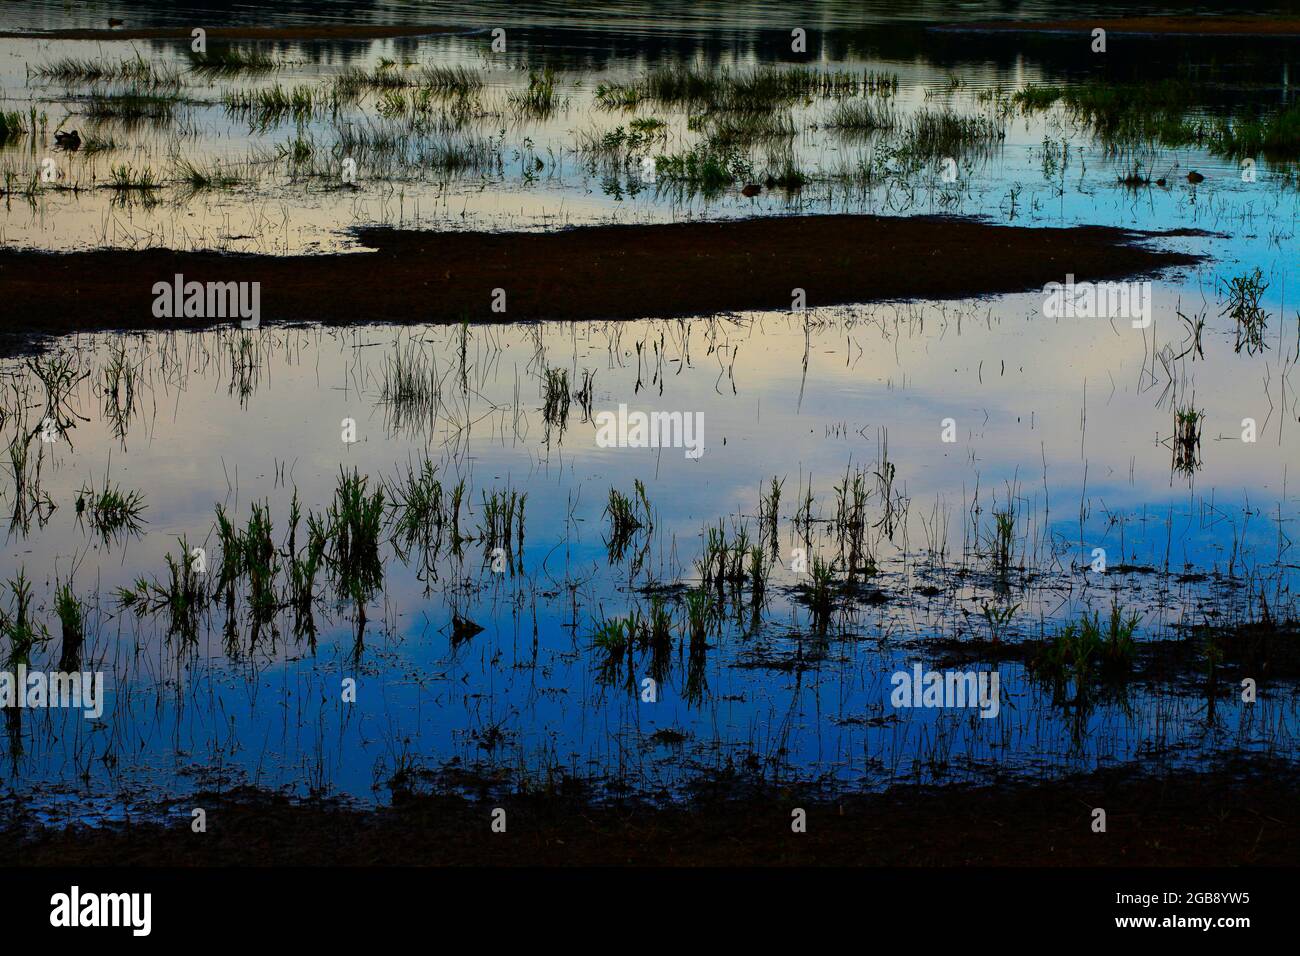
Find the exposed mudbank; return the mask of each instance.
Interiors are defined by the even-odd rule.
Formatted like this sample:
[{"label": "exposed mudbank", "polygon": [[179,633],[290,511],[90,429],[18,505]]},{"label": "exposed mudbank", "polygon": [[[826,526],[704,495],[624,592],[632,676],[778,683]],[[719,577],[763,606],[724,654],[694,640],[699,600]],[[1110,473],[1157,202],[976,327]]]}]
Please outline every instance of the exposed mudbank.
[{"label": "exposed mudbank", "polygon": [[[1143,774],[1121,767],[1027,787],[901,786],[883,793],[829,797],[813,787],[779,786],[728,771],[701,787],[691,807],[659,807],[645,801],[594,802],[571,780],[547,792],[471,798],[447,794],[395,794],[393,806],[377,811],[358,810],[328,799],[301,803],[257,789],[204,795],[173,807],[175,823],[133,823],[94,828],[30,828],[12,805],[0,839],[16,849],[15,860],[31,866],[106,865],[756,865],[1015,866],[1290,865],[1300,849],[1300,813],[1294,799],[1300,771],[1293,762],[1231,760],[1209,771]],[[190,807],[204,807],[208,829],[201,839],[191,832]],[[1093,830],[1093,808],[1109,809],[1104,838]],[[793,810],[806,811],[806,832],[792,831]],[[506,832],[492,831],[495,809],[505,810]]]},{"label": "exposed mudbank", "polygon": [[1068,272],[1081,281],[1120,279],[1196,263],[1199,257],[1146,244],[1146,239],[1190,234],[1185,230],[1153,234],[1109,227],[1037,228],[1002,226],[964,218],[832,215],[764,218],[739,221],[585,227],[550,233],[435,232],[364,228],[355,233],[373,252],[323,255],[265,256],[201,252],[98,250],[62,254],[8,250],[0,253],[0,295],[11,318],[3,331],[18,335],[111,329],[189,328],[203,321],[156,317],[154,286],[183,274],[185,282],[259,282],[262,317],[267,321],[366,322],[490,322],[547,319],[621,319],[709,314],[750,309],[790,309],[799,288],[809,307],[920,298],[938,300],[1023,291],[1062,281]]}]

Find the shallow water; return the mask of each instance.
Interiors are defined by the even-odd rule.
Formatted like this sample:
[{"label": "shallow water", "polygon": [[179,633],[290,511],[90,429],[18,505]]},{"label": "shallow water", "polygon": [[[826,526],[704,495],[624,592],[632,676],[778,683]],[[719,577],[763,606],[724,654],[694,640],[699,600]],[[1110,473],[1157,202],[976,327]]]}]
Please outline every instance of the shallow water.
[{"label": "shallow water", "polygon": [[[354,247],[345,229],[357,223],[535,229],[602,221],[666,221],[793,212],[959,213],[1036,226],[1099,223],[1150,230],[1190,227],[1214,234],[1160,240],[1209,257],[1201,266],[1153,282],[1153,323],[1045,316],[1043,294],[640,322],[322,330],[310,327],[71,337],[53,346],[85,373],[60,406],[72,427],[56,442],[30,441],[26,467],[10,465],[3,503],[12,520],[2,577],[25,573],[52,640],[34,653],[33,667],[58,663],[54,588],[68,579],[87,606],[87,658],[107,674],[108,706],[96,723],[66,711],[27,711],[8,737],[7,786],[55,818],[112,819],[123,807],[239,782],[386,800],[390,780],[456,761],[502,781],[567,774],[678,794],[697,773],[734,766],[855,785],[1083,770],[1109,761],[1196,761],[1236,746],[1294,755],[1294,695],[1280,687],[1251,706],[1208,698],[1196,679],[1147,683],[1070,713],[1016,661],[1001,662],[1001,713],[891,707],[890,675],[950,655],[949,641],[989,636],[984,607],[1014,609],[1003,641],[1040,637],[1114,602],[1140,615],[1139,640],[1167,638],[1189,625],[1247,620],[1264,598],[1279,617],[1293,609],[1297,399],[1291,377],[1300,329],[1291,300],[1296,194],[1288,168],[1261,163],[1253,182],[1235,164],[1192,149],[1143,156],[1169,188],[1120,186],[1128,165],[1059,113],[1008,117],[1006,140],[987,155],[964,156],[956,185],[928,173],[862,190],[834,182],[830,171],[865,147],[824,129],[827,100],[795,107],[795,150],[815,180],[801,191],[686,196],[574,153],[574,130],[619,127],[628,117],[592,108],[596,83],[632,78],[666,57],[730,66],[772,62],[769,7],[749,4],[724,18],[661,20],[658,6],[634,4],[621,16],[571,29],[546,5],[516,14],[525,40],[500,61],[487,54],[485,33],[369,43],[278,45],[289,66],[267,76],[188,82],[178,123],[114,129],[118,151],[58,158],[83,191],[6,198],[0,228],[5,244],[57,249],[109,244],[278,252]],[[314,640],[296,632],[289,610],[255,628],[242,593],[232,619],[215,600],[191,642],[170,631],[167,611],[138,614],[115,596],[142,576],[161,579],[183,540],[219,562],[215,504],[240,527],[264,500],[282,545],[295,490],[305,513],[328,506],[341,468],[390,482],[429,456],[447,493],[464,478],[463,531],[474,540],[493,491],[527,492],[523,542],[500,574],[484,541],[444,542],[425,563],[384,542],[384,584],[361,618],[321,574]],[[485,99],[502,108],[542,62],[557,63],[563,104],[547,118],[481,117],[474,128],[501,157],[472,175],[435,175],[416,165],[361,169],[357,191],[339,190],[275,157],[276,147],[304,137],[331,156],[341,123],[381,125],[371,97],[345,115],[252,130],[219,104],[227,88],[316,82],[380,61],[467,64],[486,71]],[[1006,38],[990,60],[862,52],[904,18],[895,9],[826,5],[821,67],[898,73],[897,108],[989,112],[981,92],[1063,79],[1071,67]],[[681,587],[697,585],[707,526],[758,538],[761,487],[783,479],[773,574],[763,600],[729,594],[703,652],[676,638],[664,662],[638,652],[630,669],[592,644],[603,620],[663,604],[684,627]],[[835,486],[863,468],[877,571],[820,634],[803,599],[795,551],[835,559]],[[5,110],[36,102],[55,128],[84,92],[28,79],[25,67],[67,56],[143,56],[185,67],[174,44],[0,41]],[[599,447],[594,415],[620,406],[703,415],[705,452]],[[148,203],[93,188],[121,160],[164,170],[176,155],[239,167],[250,181],[233,189],[191,192],[173,182]],[[1267,351],[1237,352],[1221,284],[1258,266],[1266,280]],[[147,505],[139,532],[105,541],[75,509],[83,487],[139,489]],[[5,359],[6,443],[39,428],[47,394],[24,358]],[[613,556],[605,508],[611,487],[629,495],[643,481],[654,520]],[[590,407],[544,415],[546,369],[564,369],[574,391],[594,373]],[[402,356],[439,385],[425,401],[385,399],[385,386]],[[1197,460],[1175,468],[1175,411],[1191,406],[1204,414]],[[994,575],[988,556],[995,511],[1016,511],[1012,570]],[[51,4],[7,5],[6,27],[83,26]],[[103,386],[110,366],[136,369],[135,402],[111,415]],[[482,31],[495,21],[477,9],[439,6],[433,21]],[[1266,104],[1290,101],[1282,59],[1253,95]],[[25,176],[46,153],[22,140],[0,154]],[[673,146],[693,139],[681,110],[641,110],[668,120]],[[1191,333],[1180,315],[1206,314],[1202,357],[1184,354]],[[407,7],[364,7],[373,23],[402,18]],[[457,640],[452,617],[472,619],[483,632]],[[658,676],[658,702],[641,701],[641,680]],[[815,501],[808,524],[795,520],[808,488]],[[967,4],[963,18],[999,16],[999,10]],[[1241,441],[1244,418],[1257,420],[1259,441]],[[356,443],[341,440],[344,419],[356,420]],[[1113,570],[1088,570],[1099,547]],[[347,678],[357,681],[357,703],[342,701]]]}]

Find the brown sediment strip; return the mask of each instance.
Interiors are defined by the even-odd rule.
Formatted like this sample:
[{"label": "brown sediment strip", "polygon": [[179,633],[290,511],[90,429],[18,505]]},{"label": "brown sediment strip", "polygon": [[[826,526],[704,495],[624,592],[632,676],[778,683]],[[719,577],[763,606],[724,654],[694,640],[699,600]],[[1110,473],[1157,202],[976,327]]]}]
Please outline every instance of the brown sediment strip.
[{"label": "brown sediment strip", "polygon": [[[966,218],[828,215],[664,224],[582,227],[547,233],[401,231],[383,228],[357,229],[356,236],[374,251],[320,255],[270,256],[160,250],[97,250],[62,253],[0,249],[0,302],[6,304],[0,332],[19,335],[102,329],[193,328],[201,320],[155,318],[153,286],[181,274],[187,282],[260,282],[262,321],[317,321],[331,325],[364,322],[492,322],[544,319],[621,319],[709,314],[750,309],[790,309],[793,288],[804,289],[808,306],[914,299],[949,299],[1036,289],[1073,273],[1077,281],[1125,278],[1198,262],[1197,256],[1151,246],[1142,240],[1191,232],[1144,233],[1108,227],[1035,228],[997,225]],[[506,290],[506,313],[492,311],[494,289]]]},{"label": "brown sediment strip", "polygon": [[1136,16],[1117,18],[1070,19],[1035,21],[993,21],[943,25],[935,29],[958,31],[1038,33],[1052,32],[1071,33],[1089,33],[1094,29],[1101,28],[1112,34],[1243,37],[1300,37],[1300,19],[1286,19],[1262,16]]},{"label": "brown sediment strip", "polygon": [[73,40],[191,39],[191,31],[196,27],[203,27],[209,40],[327,40],[370,39],[468,32],[465,28],[427,25],[313,24],[297,26],[259,27],[239,26],[220,27],[197,22],[190,26],[171,27],[103,29],[97,28],[78,28],[37,31],[18,31],[0,30],[0,38],[15,38]]},{"label": "brown sediment strip", "polygon": [[[1300,775],[1286,760],[1240,759],[1221,769],[1143,775],[1113,767],[1065,780],[1030,784],[1009,781],[993,786],[898,787],[880,794],[846,794],[833,798],[795,786],[732,796],[702,790],[690,806],[658,808],[631,800],[621,805],[541,793],[494,798],[486,805],[458,796],[408,796],[379,811],[352,810],[324,800],[299,805],[278,794],[250,790],[200,795],[183,804],[185,816],[170,823],[131,822],[97,827],[28,827],[20,819],[0,828],[0,841],[23,849],[13,856],[25,866],[169,865],[194,866],[305,865],[577,865],[1170,866],[1294,865],[1300,846],[1300,815],[1294,798]],[[191,832],[188,808],[199,804],[219,823],[197,841]],[[494,805],[508,810],[510,832],[526,836],[506,841],[485,823]],[[792,835],[790,807],[807,809],[807,832]],[[1108,808],[1105,839],[1092,831],[1092,807]]]}]

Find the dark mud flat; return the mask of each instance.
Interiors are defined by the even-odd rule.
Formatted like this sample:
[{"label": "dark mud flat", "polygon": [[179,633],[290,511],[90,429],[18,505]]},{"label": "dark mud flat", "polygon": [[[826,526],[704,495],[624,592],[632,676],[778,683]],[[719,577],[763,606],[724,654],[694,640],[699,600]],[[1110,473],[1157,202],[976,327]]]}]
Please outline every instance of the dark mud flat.
[{"label": "dark mud flat", "polygon": [[[446,796],[413,796],[379,811],[358,811],[323,802],[301,804],[253,790],[191,801],[207,810],[208,832],[192,834],[187,809],[175,825],[141,824],[100,829],[29,830],[10,818],[0,841],[24,865],[585,865],[804,865],[973,866],[977,865],[1160,866],[1293,865],[1300,850],[1300,807],[1294,797],[1300,778],[1300,766],[1276,760],[1235,760],[1209,771],[1159,775],[1116,769],[1046,784],[927,788],[901,786],[882,794],[825,798],[791,789],[759,788],[738,796],[738,780],[717,780],[701,790],[689,809],[658,809],[644,804],[594,805],[577,796],[519,796],[482,801]],[[507,810],[507,833],[493,834],[488,823],[496,805]],[[791,833],[791,809],[807,810],[807,833]],[[1095,806],[1107,810],[1107,832],[1095,833],[1091,827]]]},{"label": "dark mud flat", "polygon": [[[1036,289],[1073,273],[1078,281],[1128,278],[1197,262],[1197,256],[1151,247],[1145,240],[1191,232],[1145,233],[1108,227],[1040,228],[998,226],[971,219],[936,217],[897,218],[843,215],[760,218],[736,221],[585,227],[549,233],[430,232],[369,228],[355,231],[361,242],[375,251],[326,255],[268,256],[198,252],[98,250],[61,254],[0,250],[0,299],[6,307],[2,332],[11,336],[106,329],[195,328],[204,320],[155,318],[153,286],[182,273],[186,282],[260,282],[262,321],[317,321],[321,323],[507,321],[546,319],[617,319],[695,315],[750,309],[790,309],[794,287],[804,289],[809,307],[913,298],[944,299]],[[494,289],[506,290],[506,312],[493,311]]]},{"label": "dark mud flat", "polygon": [[210,40],[331,40],[392,38],[468,32],[464,29],[442,26],[420,25],[316,24],[286,27],[210,26],[198,20],[192,26],[140,28],[77,28],[36,31],[0,31],[0,38],[10,38],[105,41],[147,39],[181,39],[189,41],[193,27],[203,27]]},{"label": "dark mud flat", "polygon": [[938,29],[964,32],[1063,33],[1079,33],[1090,34],[1093,29],[1102,28],[1109,34],[1244,37],[1300,37],[1300,19],[1246,16],[1135,16],[1119,18],[1066,19],[1037,21],[989,21],[939,27]]}]

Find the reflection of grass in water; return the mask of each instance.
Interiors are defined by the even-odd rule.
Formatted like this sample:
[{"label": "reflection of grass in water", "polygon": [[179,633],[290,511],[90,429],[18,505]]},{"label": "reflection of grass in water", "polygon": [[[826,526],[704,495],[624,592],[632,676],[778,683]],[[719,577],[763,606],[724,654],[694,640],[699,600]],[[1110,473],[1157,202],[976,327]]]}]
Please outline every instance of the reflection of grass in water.
[{"label": "reflection of grass in water", "polygon": [[127,164],[118,164],[111,168],[109,178],[103,186],[116,191],[132,191],[147,192],[162,188],[162,183],[150,167],[138,170]]},{"label": "reflection of grass in water", "polygon": [[129,83],[148,88],[174,88],[180,85],[179,75],[145,59],[138,53],[135,58],[112,61],[100,61],[87,58],[65,57],[48,64],[29,69],[29,74],[45,80],[66,83]]},{"label": "reflection of grass in water", "polygon": [[613,162],[625,162],[632,156],[664,141],[667,135],[667,124],[662,120],[651,117],[639,117],[632,120],[626,128],[621,125],[610,130],[592,129],[581,130],[576,133],[577,150],[594,159]]},{"label": "reflection of grass in water", "polygon": [[48,640],[49,636],[44,626],[32,620],[32,591],[30,582],[26,579],[24,570],[20,568],[14,578],[9,580],[10,604],[8,611],[0,610],[0,631],[8,640],[8,648],[5,659],[6,667],[12,670],[20,664],[30,666],[32,649]]},{"label": "reflection of grass in water", "polygon": [[549,368],[545,370],[542,384],[544,405],[542,409],[544,420],[547,424],[563,428],[567,422],[571,401],[568,373],[567,369],[557,368]]},{"label": "reflection of grass in water", "polygon": [[543,118],[551,114],[558,104],[555,88],[555,73],[553,68],[547,67],[540,71],[530,71],[528,86],[524,91],[510,93],[508,100],[512,107],[523,116],[531,118]]},{"label": "reflection of grass in water", "polygon": [[1216,126],[1211,137],[1211,149],[1217,153],[1235,158],[1262,156],[1269,159],[1290,160],[1300,157],[1300,106],[1293,105],[1285,110],[1262,117],[1243,117],[1223,121]]},{"label": "reflection of grass in water", "polygon": [[778,104],[815,96],[844,96],[860,94],[889,95],[897,89],[897,77],[892,74],[844,71],[824,72],[806,68],[785,69],[766,67],[736,72],[725,69],[714,71],[683,64],[673,64],[653,69],[635,82],[598,85],[596,94],[597,104],[605,108],[631,108],[646,100],[668,105],[704,105],[715,110],[762,111]]},{"label": "reflection of grass in water", "polygon": [[312,611],[315,596],[315,579],[324,562],[325,549],[328,543],[328,532],[321,518],[310,512],[307,516],[307,545],[300,553],[296,548],[296,534],[301,513],[297,491],[295,487],[291,504],[287,551],[289,574],[289,599],[294,611],[294,627],[296,635],[314,637],[315,627]]},{"label": "reflection of grass in water", "polygon": [[247,90],[236,89],[223,92],[221,103],[228,114],[245,118],[255,128],[265,128],[287,117],[301,120],[311,118],[314,110],[330,104],[315,87],[303,85],[286,88],[278,84],[270,87]]},{"label": "reflection of grass in water", "polygon": [[482,89],[484,82],[481,72],[464,66],[427,65],[412,71],[403,71],[390,67],[379,67],[369,70],[358,67],[347,68],[334,82],[333,88],[341,99],[355,99],[367,92],[378,90],[394,90],[406,88],[417,88],[439,96],[468,96]]},{"label": "reflection of grass in water", "polygon": [[220,163],[209,166],[202,166],[190,160],[182,158],[175,161],[175,173],[188,189],[194,191],[230,188],[245,183],[244,179],[221,168]]},{"label": "reflection of grass in water", "polygon": [[1055,687],[1057,701],[1063,700],[1065,685],[1073,683],[1075,690],[1075,702],[1081,702],[1090,696],[1097,679],[1120,680],[1131,671],[1137,648],[1134,636],[1140,617],[1137,613],[1125,613],[1116,601],[1112,606],[1108,621],[1103,625],[1098,611],[1089,617],[1086,613],[1078,623],[1069,624],[1031,658],[1029,662],[1030,671],[1041,679],[1051,681]]},{"label": "reflection of grass in water", "polygon": [[996,120],[982,116],[964,116],[948,110],[938,111],[921,110],[910,118],[904,137],[904,148],[916,157],[926,160],[959,156],[973,149],[989,146],[1005,138],[1005,129]]},{"label": "reflection of grass in water", "polygon": [[418,471],[408,464],[405,475],[385,483],[393,525],[390,539],[401,557],[407,555],[416,545],[426,552],[435,548],[440,539],[444,522],[442,486],[432,462],[427,457],[422,460]]},{"label": "reflection of grass in water", "polygon": [[175,107],[181,98],[176,94],[150,92],[137,87],[124,92],[114,93],[94,93],[86,100],[85,115],[94,121],[107,119],[168,121],[173,118]]},{"label": "reflection of grass in water", "polygon": [[640,530],[653,531],[654,524],[652,510],[644,484],[640,479],[634,479],[634,496],[630,497],[611,487],[604,515],[610,521],[610,537],[605,544],[613,560],[621,560],[633,536]]},{"label": "reflection of grass in water", "polygon": [[230,46],[213,46],[203,53],[189,52],[190,70],[203,75],[227,76],[242,73],[266,73],[280,68],[284,65],[274,57],[255,49],[246,49]]},{"label": "reflection of grass in water", "polygon": [[1292,106],[1262,115],[1236,116],[1212,120],[1192,115],[1198,103],[1204,102],[1209,91],[1183,80],[1173,79],[1138,86],[1093,81],[1075,86],[1028,86],[1014,93],[1012,103],[1026,112],[1041,111],[1060,103],[1074,119],[1088,125],[1100,141],[1112,146],[1148,142],[1171,148],[1203,146],[1215,154],[1236,158],[1261,156],[1279,161],[1300,158],[1300,107]]},{"label": "reflection of grass in water", "polygon": [[22,114],[17,111],[0,111],[0,145],[4,144],[8,138],[15,138],[28,132],[28,127],[24,122]]},{"label": "reflection of grass in water", "polygon": [[120,148],[116,140],[111,136],[103,136],[96,134],[89,134],[82,140],[81,152],[87,156],[110,151]]},{"label": "reflection of grass in water", "polygon": [[504,550],[513,570],[515,552],[522,553],[527,493],[520,493],[510,489],[482,492],[483,520],[478,533],[487,553],[499,548]]},{"label": "reflection of grass in water", "polygon": [[1199,453],[1204,412],[1190,405],[1184,405],[1177,408],[1175,412],[1175,429],[1173,438],[1174,452],[1174,470],[1189,475],[1195,472],[1200,465]]},{"label": "reflection of grass in water", "polygon": [[82,605],[73,592],[69,581],[56,586],[55,608],[61,627],[62,646],[59,670],[66,673],[78,670],[80,666],[81,647],[84,639],[84,615]]},{"label": "reflection of grass in water", "polygon": [[789,112],[764,111],[758,112],[705,114],[691,119],[690,128],[705,130],[711,143],[717,147],[746,146],[758,143],[789,140],[793,138],[798,131]]},{"label": "reflection of grass in water", "polygon": [[340,128],[338,141],[332,152],[335,157],[350,157],[372,174],[386,174],[406,170],[424,173],[431,171],[444,174],[488,174],[501,172],[502,158],[500,142],[495,139],[469,135],[421,136],[408,131],[381,126],[348,124]]},{"label": "reflection of grass in water", "polygon": [[1264,341],[1269,315],[1260,305],[1260,301],[1269,284],[1262,280],[1262,272],[1258,267],[1251,273],[1233,278],[1223,285],[1228,299],[1220,315],[1233,317],[1236,328],[1235,352],[1241,353],[1243,346],[1250,355],[1268,348]]},{"label": "reflection of grass in water", "polygon": [[123,536],[139,534],[143,523],[144,494],[137,490],[123,491],[121,487],[107,481],[104,488],[97,492],[91,485],[83,485],[78,494],[76,509],[78,515],[84,515],[91,528],[107,544]]},{"label": "reflection of grass in water", "polygon": [[753,167],[747,156],[734,146],[719,146],[706,141],[684,151],[659,155],[656,159],[655,173],[665,180],[709,192],[729,186],[738,180],[753,178]]},{"label": "reflection of grass in water", "polygon": [[379,553],[384,511],[384,490],[380,486],[370,495],[366,489],[368,477],[360,476],[356,469],[350,474],[341,468],[335,495],[327,516],[331,548],[329,552],[330,565],[340,597],[353,600],[360,609],[382,584],[383,568]]},{"label": "reflection of grass in water", "polygon": [[197,640],[200,613],[207,601],[200,574],[191,555],[191,549],[183,536],[178,541],[181,549],[179,560],[170,553],[164,555],[168,573],[165,581],[150,580],[142,576],[129,585],[118,587],[115,592],[119,607],[132,609],[138,615],[166,612],[169,618],[168,635],[179,635],[187,644]]},{"label": "reflection of grass in water", "polygon": [[877,99],[844,100],[837,104],[828,117],[826,125],[833,129],[859,132],[896,129],[900,121],[898,111],[888,102]]},{"label": "reflection of grass in water", "polygon": [[1013,554],[1016,517],[1014,509],[1010,506],[1002,510],[993,510],[994,524],[991,558],[994,568],[999,574],[1004,575],[1010,570]]},{"label": "reflection of grass in water", "polygon": [[380,374],[379,403],[384,406],[388,422],[392,429],[400,432],[405,428],[416,429],[433,422],[442,404],[441,394],[443,373],[439,370],[436,354],[413,340],[405,344],[396,346],[393,353],[385,358]]}]

